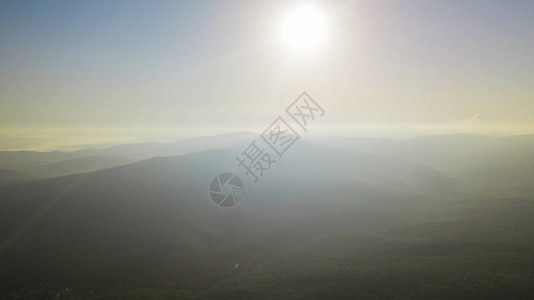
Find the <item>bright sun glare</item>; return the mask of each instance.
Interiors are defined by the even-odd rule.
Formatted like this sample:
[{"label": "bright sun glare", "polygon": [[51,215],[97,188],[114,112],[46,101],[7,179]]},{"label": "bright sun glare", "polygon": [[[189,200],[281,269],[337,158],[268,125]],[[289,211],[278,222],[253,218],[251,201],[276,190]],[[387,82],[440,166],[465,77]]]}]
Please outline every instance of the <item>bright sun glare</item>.
[{"label": "bright sun glare", "polygon": [[282,41],[295,53],[305,54],[315,51],[321,44],[325,38],[326,30],[326,21],[324,16],[319,9],[312,5],[304,5],[289,13],[283,21],[281,28],[281,33]]}]

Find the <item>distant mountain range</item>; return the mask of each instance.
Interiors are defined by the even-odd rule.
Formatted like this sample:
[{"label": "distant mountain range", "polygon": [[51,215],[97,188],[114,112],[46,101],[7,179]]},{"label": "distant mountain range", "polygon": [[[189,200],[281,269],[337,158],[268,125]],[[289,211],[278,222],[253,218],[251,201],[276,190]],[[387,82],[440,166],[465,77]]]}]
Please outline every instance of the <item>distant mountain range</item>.
[{"label": "distant mountain range", "polygon": [[[154,157],[171,156],[213,149],[236,149],[247,145],[243,144],[257,137],[251,133],[235,133],[209,137],[189,138],[170,143],[149,143],[129,144],[103,149],[87,149],[71,152],[62,152],[0,151],[0,167],[11,171],[15,177],[16,172],[22,172],[31,176],[27,178],[47,178],[65,175],[81,173],[118,166]],[[6,173],[5,179],[0,181],[0,186],[21,181],[8,178]]]},{"label": "distant mountain range", "polygon": [[[393,140],[385,138],[329,138],[308,142],[324,147],[370,154],[385,157],[391,157],[421,163],[453,177],[468,181],[469,189],[482,185],[487,192],[487,185],[498,186],[501,193],[507,189],[512,192],[519,188],[526,192],[534,194],[531,170],[534,168],[534,135],[499,137],[457,134],[445,136],[424,136],[406,140]],[[240,150],[257,137],[256,134],[245,132],[206,137],[189,138],[170,143],[151,143],[129,144],[103,149],[88,149],[71,152],[54,152],[8,151],[0,152],[0,168],[4,169],[0,182],[0,186],[32,180],[38,178],[46,178],[88,172],[123,165],[154,157],[174,156],[213,149]]]}]

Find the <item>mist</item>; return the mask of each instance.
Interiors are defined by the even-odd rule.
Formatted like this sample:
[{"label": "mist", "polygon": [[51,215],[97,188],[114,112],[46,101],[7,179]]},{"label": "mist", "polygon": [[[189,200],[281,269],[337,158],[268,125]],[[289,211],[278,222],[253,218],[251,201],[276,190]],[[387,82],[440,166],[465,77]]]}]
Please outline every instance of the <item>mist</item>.
[{"label": "mist", "polygon": [[0,299],[533,299],[534,291],[534,111],[532,80],[534,76],[534,5],[528,1],[311,1],[68,1],[0,1]]}]

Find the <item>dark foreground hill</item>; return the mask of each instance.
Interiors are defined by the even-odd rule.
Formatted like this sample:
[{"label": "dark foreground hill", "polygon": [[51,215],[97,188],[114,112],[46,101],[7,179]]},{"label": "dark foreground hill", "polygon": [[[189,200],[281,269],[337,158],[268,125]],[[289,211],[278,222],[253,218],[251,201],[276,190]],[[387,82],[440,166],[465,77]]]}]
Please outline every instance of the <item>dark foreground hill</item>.
[{"label": "dark foreground hill", "polygon": [[31,181],[37,179],[36,177],[19,171],[7,169],[1,169],[0,167],[0,186],[8,185],[25,182]]},{"label": "dark foreground hill", "polygon": [[[457,181],[429,167],[402,159],[327,148],[316,144],[302,144],[274,166],[264,178],[254,185],[237,167],[234,152],[217,150],[172,157],[155,158],[121,167],[21,184],[0,188],[0,295],[5,298],[38,299],[57,297],[107,299],[377,299],[452,299],[500,299],[507,297],[528,299],[534,292],[534,224],[529,221],[534,214],[533,201],[519,196],[512,199],[470,197],[462,193]],[[245,181],[245,195],[239,207],[221,210],[208,199],[208,184],[215,175],[226,171],[235,171]]]}]

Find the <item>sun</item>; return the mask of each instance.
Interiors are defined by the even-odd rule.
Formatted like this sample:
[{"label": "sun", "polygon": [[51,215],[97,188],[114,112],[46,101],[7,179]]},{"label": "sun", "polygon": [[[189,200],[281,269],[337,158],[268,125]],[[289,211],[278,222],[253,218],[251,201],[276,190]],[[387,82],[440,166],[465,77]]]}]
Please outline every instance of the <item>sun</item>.
[{"label": "sun", "polygon": [[326,36],[326,20],[324,15],[315,5],[303,5],[293,11],[286,16],[281,25],[281,39],[286,46],[293,52],[299,54],[304,54],[313,52],[321,46]]}]

